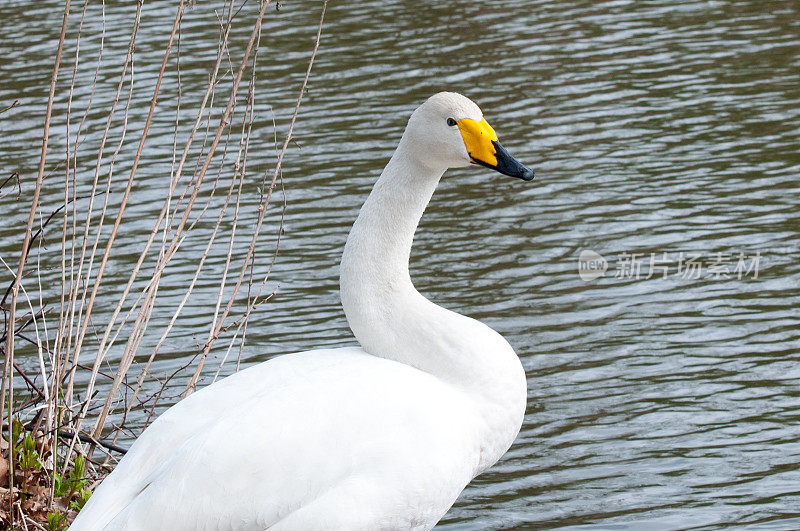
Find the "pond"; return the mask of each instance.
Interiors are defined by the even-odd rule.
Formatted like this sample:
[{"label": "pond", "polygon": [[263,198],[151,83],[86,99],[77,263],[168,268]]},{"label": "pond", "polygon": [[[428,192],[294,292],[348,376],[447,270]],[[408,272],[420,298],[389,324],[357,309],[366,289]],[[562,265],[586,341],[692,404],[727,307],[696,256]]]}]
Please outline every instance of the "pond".
[{"label": "pond", "polygon": [[[313,71],[258,245],[258,274],[264,274],[283,235],[264,291],[275,295],[249,318],[244,348],[232,348],[221,375],[286,352],[354,344],[338,300],[338,262],[350,225],[418,103],[439,90],[455,90],[476,100],[510,152],[537,171],[531,184],[472,167],[447,172],[416,235],[410,270],[420,292],[445,307],[484,321],[507,338],[523,360],[530,390],[526,419],[517,441],[501,462],[472,482],[439,525],[443,529],[561,528],[600,529],[717,529],[747,524],[773,529],[800,529],[800,65],[800,8],[796,2],[608,1],[378,2],[331,2]],[[179,140],[184,142],[216,57],[222,2],[200,2],[183,16],[180,38],[180,86],[173,53],[112,259],[94,310],[94,334],[101,335],[169,191],[176,100],[182,97]],[[18,99],[21,105],[0,115],[0,180],[19,170],[23,193],[4,187],[0,257],[14,265],[41,149],[42,122],[63,9],[62,1],[5,2],[0,57],[0,109]],[[313,46],[322,3],[285,0],[280,10],[267,9],[257,57],[255,108],[234,258],[242,260],[258,213],[260,186],[275,164],[276,142],[283,142]],[[87,6],[69,128],[71,146],[90,97],[93,101],[82,126],[76,180],[82,194],[90,189],[98,147],[115,94],[136,8],[132,2],[105,5],[104,56],[92,91],[103,20],[99,2]],[[145,393],[156,393],[170,374],[158,412],[176,400],[192,373],[186,370],[207,338],[228,251],[229,215],[191,297],[155,360]],[[137,40],[129,128],[114,169],[115,190],[125,187],[175,13],[175,2],[146,3]],[[204,188],[198,201],[211,205],[170,263],[130,377],[132,385],[175,311],[204,251],[225,193],[212,198]],[[68,99],[82,2],[74,2],[56,98],[41,211],[46,215],[63,203]],[[48,230],[42,275],[45,297],[59,302],[61,217]],[[237,67],[259,5],[247,2],[231,37],[230,62]],[[200,385],[212,382],[231,342],[230,332],[216,343],[202,371]],[[207,176],[227,190],[231,169],[214,163]],[[110,159],[121,135],[122,111],[118,109],[106,155]],[[36,351],[22,349],[18,363],[37,372]],[[147,410],[135,409],[127,424],[134,430],[146,422]],[[231,75],[222,77],[216,109],[223,109]],[[97,340],[88,340],[80,361],[91,365]],[[121,358],[126,336],[109,353],[112,365]],[[241,130],[234,130],[228,151],[235,152]],[[194,171],[199,146],[186,166]]]}]

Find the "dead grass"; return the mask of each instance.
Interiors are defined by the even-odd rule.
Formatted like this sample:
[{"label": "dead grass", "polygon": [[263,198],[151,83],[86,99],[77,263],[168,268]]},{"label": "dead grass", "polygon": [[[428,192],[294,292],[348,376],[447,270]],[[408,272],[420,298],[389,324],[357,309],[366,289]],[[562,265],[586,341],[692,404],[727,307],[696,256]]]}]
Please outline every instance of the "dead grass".
[{"label": "dead grass", "polygon": [[[79,11],[66,0],[44,119],[41,154],[35,179],[19,167],[0,180],[0,209],[4,202],[30,202],[29,216],[20,230],[17,256],[0,256],[0,308],[4,317],[0,338],[4,363],[0,393],[0,417],[3,421],[0,467],[0,527],[19,529],[65,529],[96,486],[126,451],[116,440],[138,435],[127,423],[133,412],[150,422],[158,404],[177,398],[164,396],[170,380],[178,374],[191,374],[181,396],[194,392],[210,352],[225,351],[217,375],[232,349],[244,347],[248,318],[274,294],[264,290],[279,249],[283,205],[270,206],[275,188],[281,184],[281,168],[316,54],[327,2],[321,2],[322,16],[306,72],[281,149],[276,148],[276,163],[259,177],[248,168],[248,152],[255,146],[264,150],[251,136],[259,90],[257,72],[263,20],[271,3],[223,0],[214,16],[219,27],[216,59],[204,86],[184,86],[181,79],[181,23],[186,15],[187,0],[177,0],[144,124],[128,124],[137,91],[135,71],[154,56],[138,57],[136,51],[145,3],[131,4],[127,52],[118,64],[109,64],[103,53],[110,40],[106,33],[106,6],[84,3]],[[105,273],[120,251],[117,237],[126,225],[126,208],[140,200],[133,187],[141,161],[149,157],[148,138],[153,119],[161,113],[175,113],[171,169],[162,204],[123,287]],[[213,254],[226,257],[205,339],[187,365],[160,377],[150,372]],[[170,310],[171,317],[151,327],[154,310],[164,311],[165,302],[157,296],[162,280],[172,271],[176,254],[189,237],[205,242],[193,273],[186,278],[183,296]],[[82,136],[90,109],[107,105],[107,118],[100,142],[86,142]],[[261,238],[268,210],[280,221],[266,263],[258,263],[256,249]],[[54,111],[62,58],[68,54],[72,66],[66,106]],[[66,153],[52,153],[48,148],[51,119],[66,123]],[[94,50],[82,45],[87,17],[99,17],[101,32]],[[62,173],[61,205],[39,204],[45,180],[51,188]],[[90,91],[75,91],[84,57],[89,56],[94,72]],[[98,310],[98,293],[121,293],[112,310]],[[118,71],[118,80],[113,87],[97,85],[100,69]],[[242,203],[255,197],[259,205],[254,219],[243,216]],[[161,86],[166,83],[178,88],[175,101],[160,101]],[[16,103],[0,103],[0,120],[14,120]],[[210,211],[217,214],[212,227],[198,236],[196,228]],[[232,43],[233,28],[250,27],[246,41]],[[202,95],[193,109],[181,106],[189,94]],[[83,171],[78,160],[94,160],[92,172]],[[126,174],[114,175],[114,168],[125,160]],[[105,104],[95,97],[99,93],[114,95]],[[156,338],[154,347],[144,350],[145,338]],[[245,250],[237,244],[244,235],[250,242]],[[225,347],[215,346],[224,336]],[[243,50],[234,54],[231,44]]]}]

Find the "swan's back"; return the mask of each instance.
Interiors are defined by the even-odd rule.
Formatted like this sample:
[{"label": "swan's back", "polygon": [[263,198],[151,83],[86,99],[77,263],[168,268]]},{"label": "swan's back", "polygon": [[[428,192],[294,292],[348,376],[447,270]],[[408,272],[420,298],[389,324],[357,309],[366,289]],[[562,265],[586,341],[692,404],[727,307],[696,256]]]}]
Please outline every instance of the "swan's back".
[{"label": "swan's back", "polygon": [[[311,351],[279,357],[236,374],[190,396],[160,416],[133,445],[122,464],[99,486],[71,529],[263,529],[281,523],[291,528],[303,527],[304,510],[314,520],[327,511],[329,528],[379,527],[430,528],[437,522],[471,478],[479,472],[481,424],[466,394],[417,369],[366,354],[359,348]],[[345,508],[357,498],[359,506],[352,513]],[[348,515],[360,521],[335,521]],[[374,507],[372,514],[364,514],[364,507]],[[169,511],[154,511],[152,507],[167,507]]]}]

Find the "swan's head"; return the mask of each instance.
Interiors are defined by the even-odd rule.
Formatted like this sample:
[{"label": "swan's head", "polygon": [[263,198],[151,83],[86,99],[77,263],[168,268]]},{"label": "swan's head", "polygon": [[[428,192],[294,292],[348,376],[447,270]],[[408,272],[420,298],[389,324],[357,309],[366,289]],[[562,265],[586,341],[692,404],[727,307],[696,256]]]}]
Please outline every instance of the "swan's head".
[{"label": "swan's head", "polygon": [[483,113],[477,105],[469,99],[459,94],[450,92],[441,92],[431,97],[412,114],[404,136],[414,144],[417,155],[431,166],[462,167],[471,164],[478,164],[495,170],[501,173],[528,181],[534,178],[534,172],[519,162],[502,147],[495,132],[483,117]]}]

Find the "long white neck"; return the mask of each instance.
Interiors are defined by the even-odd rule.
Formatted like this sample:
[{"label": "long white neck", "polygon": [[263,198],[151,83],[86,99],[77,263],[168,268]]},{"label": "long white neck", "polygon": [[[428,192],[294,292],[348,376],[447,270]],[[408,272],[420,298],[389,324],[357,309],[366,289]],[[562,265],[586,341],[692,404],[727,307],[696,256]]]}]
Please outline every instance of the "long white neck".
[{"label": "long white neck", "polygon": [[445,169],[425,163],[414,155],[422,147],[412,143],[404,136],[362,208],[347,240],[341,264],[340,290],[343,307],[351,329],[365,351],[371,354],[410,365],[475,394],[483,395],[491,401],[518,401],[525,388],[524,376],[519,360],[509,345],[500,335],[481,323],[433,304],[416,291],[410,278],[408,266],[413,237],[420,219]]},{"label": "long white neck", "polygon": [[[432,168],[415,159],[404,136],[400,144],[382,173],[361,210],[346,243],[341,264],[341,288],[344,308],[348,318],[367,301],[361,298],[385,294],[387,288],[411,290],[416,293],[411,282],[408,266],[413,237],[420,219],[446,167]],[[350,302],[358,302],[358,309]]]},{"label": "long white neck", "polygon": [[409,141],[404,136],[362,208],[348,238],[341,262],[340,289],[343,307],[351,329],[365,351],[371,354],[409,365],[426,372],[459,389],[472,399],[474,410],[484,428],[476,435],[480,445],[480,460],[475,469],[476,474],[492,464],[506,451],[516,437],[524,415],[527,391],[525,375],[520,362],[510,345],[498,334],[482,323],[435,305],[416,291],[410,278],[408,264],[414,234],[420,219],[445,169],[421,162],[414,154],[425,148]]}]

